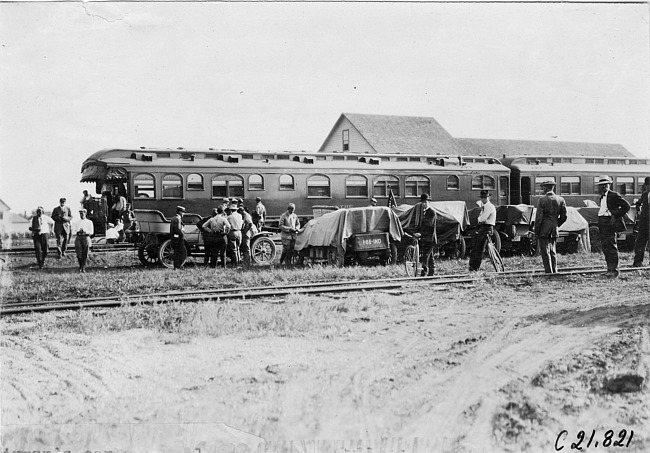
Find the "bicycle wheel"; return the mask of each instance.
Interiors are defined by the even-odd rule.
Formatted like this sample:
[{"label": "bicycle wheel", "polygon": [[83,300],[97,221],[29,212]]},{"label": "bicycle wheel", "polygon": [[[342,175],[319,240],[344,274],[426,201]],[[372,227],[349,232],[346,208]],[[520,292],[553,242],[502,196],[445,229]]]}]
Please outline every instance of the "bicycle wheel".
[{"label": "bicycle wheel", "polygon": [[492,242],[488,240],[487,246],[488,254],[494,268],[496,272],[504,272],[505,268],[502,260],[496,248]]},{"label": "bicycle wheel", "polygon": [[404,264],[407,277],[414,277],[418,276],[419,266],[419,247],[415,245],[410,245],[406,247],[404,257]]}]

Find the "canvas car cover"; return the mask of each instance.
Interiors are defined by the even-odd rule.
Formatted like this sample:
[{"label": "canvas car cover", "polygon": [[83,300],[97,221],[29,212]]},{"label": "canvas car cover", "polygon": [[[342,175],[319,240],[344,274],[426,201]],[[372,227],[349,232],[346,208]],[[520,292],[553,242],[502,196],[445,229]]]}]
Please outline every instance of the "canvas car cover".
[{"label": "canvas car cover", "polygon": [[[451,202],[429,202],[429,207],[435,211],[436,215],[436,231],[437,243],[441,244],[450,241],[457,240],[461,233],[469,223],[469,219],[465,202],[463,201],[453,201]],[[420,202],[414,206],[405,204],[392,208],[399,216],[401,224],[404,229],[416,229],[420,227],[421,223],[421,215]]]},{"label": "canvas car cover", "polygon": [[[559,232],[572,233],[576,233],[580,235],[579,247],[579,251],[590,251],[591,247],[590,245],[589,224],[585,218],[580,214],[580,209],[573,207],[567,207],[567,220],[558,229]],[[535,218],[537,207],[533,211],[533,219]]]},{"label": "canvas car cover", "polygon": [[398,217],[389,207],[362,207],[361,208],[341,209],[324,215],[316,219],[310,220],[302,230],[298,233],[294,250],[301,250],[309,246],[336,246],[340,256],[344,255],[346,247],[346,239],[355,234],[377,232],[388,232],[392,241],[400,241],[404,233]]},{"label": "canvas car cover", "polygon": [[517,225],[530,225],[534,219],[533,212],[535,208],[531,205],[521,204],[519,205],[501,205],[496,207],[497,218],[497,222],[504,222],[506,226]]}]

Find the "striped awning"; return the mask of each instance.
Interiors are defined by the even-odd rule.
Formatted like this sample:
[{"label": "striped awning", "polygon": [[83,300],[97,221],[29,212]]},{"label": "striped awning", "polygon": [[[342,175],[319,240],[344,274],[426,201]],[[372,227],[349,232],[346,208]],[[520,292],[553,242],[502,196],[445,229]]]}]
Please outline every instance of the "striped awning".
[{"label": "striped awning", "polygon": [[127,181],[127,171],[121,167],[109,168],[97,165],[87,165],[82,172],[81,182],[111,181]]}]

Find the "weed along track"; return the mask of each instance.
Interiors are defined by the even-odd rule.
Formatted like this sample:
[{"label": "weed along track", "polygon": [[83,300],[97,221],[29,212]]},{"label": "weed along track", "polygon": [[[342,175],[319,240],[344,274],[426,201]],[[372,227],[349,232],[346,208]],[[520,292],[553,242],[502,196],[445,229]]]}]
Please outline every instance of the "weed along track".
[{"label": "weed along track", "polygon": [[[55,300],[44,301],[6,302],[0,310],[0,315],[5,316],[25,313],[112,307],[127,305],[152,304],[174,302],[194,302],[205,301],[246,300],[266,298],[271,299],[288,296],[294,294],[312,295],[396,289],[411,285],[449,285],[473,282],[490,278],[506,279],[536,276],[537,277],[556,278],[574,275],[602,274],[602,268],[588,267],[563,267],[558,274],[549,275],[538,269],[509,271],[500,273],[460,274],[440,275],[428,277],[409,277],[378,280],[360,280],[336,282],[322,282],[277,286],[264,286],[164,292],[145,294]],[[622,272],[649,270],[650,266],[643,268],[623,268]]]}]

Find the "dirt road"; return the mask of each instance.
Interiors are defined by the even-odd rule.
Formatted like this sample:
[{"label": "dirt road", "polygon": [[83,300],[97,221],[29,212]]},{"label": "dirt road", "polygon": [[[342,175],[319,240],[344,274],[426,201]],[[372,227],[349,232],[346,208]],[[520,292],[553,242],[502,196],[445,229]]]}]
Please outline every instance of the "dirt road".
[{"label": "dirt road", "polygon": [[604,389],[605,378],[623,371],[649,379],[650,289],[646,272],[611,281],[596,277],[568,277],[551,283],[543,279],[519,279],[505,284],[487,281],[444,289],[418,285],[404,290],[310,299],[299,302],[322,309],[313,328],[287,336],[268,334],[231,334],[217,337],[193,336],[145,330],[78,332],[65,328],[68,315],[2,319],[2,401],[3,449],[34,450],[178,452],[219,451],[218,444],[239,443],[239,451],[392,451],[451,452],[552,451],[561,446],[568,452],[582,429],[586,432],[583,448],[594,430],[591,451],[602,451],[608,430],[631,451],[650,451],[650,406],[647,390],[615,394]]}]

